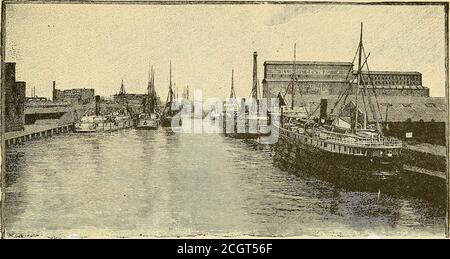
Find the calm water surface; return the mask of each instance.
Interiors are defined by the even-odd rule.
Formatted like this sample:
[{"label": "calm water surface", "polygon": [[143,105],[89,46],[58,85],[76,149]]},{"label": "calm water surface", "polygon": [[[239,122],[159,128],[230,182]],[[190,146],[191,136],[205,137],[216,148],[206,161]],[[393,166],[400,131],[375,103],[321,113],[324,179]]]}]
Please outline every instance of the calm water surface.
[{"label": "calm water surface", "polygon": [[270,149],[258,150],[242,141],[211,134],[171,134],[165,128],[154,131],[123,130],[118,132],[93,135],[67,134],[11,148],[7,153],[6,228],[9,237],[69,237],[102,236],[111,237],[224,236],[390,236],[443,236],[445,211],[424,200],[411,197],[395,197],[385,193],[355,192],[336,187],[331,183],[306,175],[283,171],[274,166]]}]

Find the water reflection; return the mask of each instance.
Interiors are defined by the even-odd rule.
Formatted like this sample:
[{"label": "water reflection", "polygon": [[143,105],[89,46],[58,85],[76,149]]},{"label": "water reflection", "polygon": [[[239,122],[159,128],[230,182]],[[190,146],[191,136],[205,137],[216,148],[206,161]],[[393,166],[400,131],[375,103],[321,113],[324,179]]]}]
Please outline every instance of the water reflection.
[{"label": "water reflection", "polygon": [[126,237],[135,236],[192,236],[201,235],[224,236],[246,235],[263,236],[330,236],[377,235],[444,235],[444,211],[427,200],[407,195],[394,195],[384,192],[367,192],[348,189],[309,173],[275,166],[271,149],[213,134],[175,134],[162,128],[156,131],[143,131],[129,130],[97,135],[61,135],[44,141],[32,142],[10,149],[7,154],[6,229],[10,236],[26,236],[65,237],[70,235]]}]

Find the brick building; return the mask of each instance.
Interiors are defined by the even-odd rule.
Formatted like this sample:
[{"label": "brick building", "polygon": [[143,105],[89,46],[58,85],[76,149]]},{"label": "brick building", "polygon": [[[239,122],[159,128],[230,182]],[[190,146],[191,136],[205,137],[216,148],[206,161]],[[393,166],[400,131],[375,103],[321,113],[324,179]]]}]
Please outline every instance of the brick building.
[{"label": "brick building", "polygon": [[52,100],[55,102],[69,102],[73,104],[86,104],[90,103],[94,101],[95,91],[94,89],[82,88],[77,88],[73,89],[63,90],[56,89],[56,84],[54,80],[53,83]]},{"label": "brick building", "polygon": [[124,94],[117,94],[113,95],[113,100],[118,103],[126,103],[136,105],[140,105],[142,104],[144,99],[147,95],[145,94],[138,94],[126,93]]},{"label": "brick building", "polygon": [[5,63],[5,116],[5,132],[24,130],[25,120],[25,115],[24,111],[25,107],[26,82],[16,81],[15,72],[15,63],[11,63],[7,62],[9,63]]},{"label": "brick building", "polygon": [[[376,94],[380,96],[382,95],[391,96],[414,96],[429,97],[429,88],[422,85],[422,74],[418,72],[409,72],[387,71],[370,71],[370,79],[376,91]],[[369,82],[369,74],[367,71],[363,71],[362,73],[364,82]],[[372,88],[371,84],[368,88]]]},{"label": "brick building", "polygon": [[[348,82],[355,79],[355,73],[353,66],[350,62],[328,62],[306,61],[296,62],[296,74],[298,83],[296,89],[296,94],[317,95],[337,95],[344,89],[348,87]],[[416,96],[429,97],[429,88],[422,85],[422,75],[418,72],[371,71],[370,75],[376,94],[380,96]],[[291,80],[293,69],[293,61],[266,61],[264,64],[263,97],[275,97],[280,93],[284,94]],[[363,72],[363,78],[365,82],[369,82],[369,76],[367,72]],[[286,95],[286,99],[291,99],[289,90]],[[367,86],[369,89],[373,86]]]},{"label": "brick building", "polygon": [[[349,62],[327,62],[301,61],[296,63],[296,73],[298,81],[298,88],[302,90],[302,94],[339,94],[340,90],[347,85],[346,81],[347,75],[352,69],[352,64]],[[277,61],[265,61],[264,66],[263,91],[263,97],[268,93],[273,97],[277,96],[278,92],[285,93],[288,85],[291,81],[291,77],[293,70],[293,62]]]}]

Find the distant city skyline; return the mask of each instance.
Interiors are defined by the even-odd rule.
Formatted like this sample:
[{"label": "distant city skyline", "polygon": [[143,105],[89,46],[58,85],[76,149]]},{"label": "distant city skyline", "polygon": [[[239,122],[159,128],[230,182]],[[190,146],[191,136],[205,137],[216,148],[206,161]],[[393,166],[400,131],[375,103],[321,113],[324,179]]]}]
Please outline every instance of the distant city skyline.
[{"label": "distant city skyline", "polygon": [[254,50],[258,52],[258,73],[259,81],[263,80],[263,62],[271,60],[293,60],[293,44],[297,42],[297,59],[305,61],[336,61],[351,62],[359,40],[360,22],[364,23],[364,42],[367,52],[372,52],[369,61],[371,70],[414,71],[422,73],[423,85],[430,88],[431,96],[445,96],[444,43],[444,6],[378,6],[318,5],[117,5],[79,4],[7,4],[6,62],[16,62],[17,80],[27,82],[27,96],[34,87],[38,96],[51,97],[52,81],[56,81],[57,89],[94,88],[97,95],[110,96],[119,91],[122,79],[128,93],[145,93],[147,84],[149,63],[155,68],[155,82],[157,93],[165,100],[169,83],[169,60],[173,66],[173,79],[181,95],[182,89],[188,85],[191,90],[202,89],[204,97],[228,98],[231,84],[231,70],[234,69],[234,87],[238,97],[250,97],[252,81],[252,58]]}]

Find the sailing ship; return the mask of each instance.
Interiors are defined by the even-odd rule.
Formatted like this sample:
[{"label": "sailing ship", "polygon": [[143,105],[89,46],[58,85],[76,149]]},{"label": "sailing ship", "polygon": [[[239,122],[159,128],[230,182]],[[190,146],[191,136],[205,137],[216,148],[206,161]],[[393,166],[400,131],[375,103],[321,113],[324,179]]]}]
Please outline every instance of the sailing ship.
[{"label": "sailing ship", "polygon": [[226,119],[228,113],[230,117],[235,115],[234,114],[239,110],[239,108],[236,102],[236,96],[234,88],[234,69],[232,69],[231,78],[231,88],[229,97],[228,101],[223,102],[223,105],[220,110],[216,107],[212,107],[209,113],[209,117],[212,123],[213,122],[218,121],[223,124],[222,125],[224,128]]},{"label": "sailing ship", "polygon": [[81,117],[80,121],[75,124],[74,131],[76,133],[90,133],[105,132],[109,132],[121,129],[132,127],[133,121],[130,115],[128,108],[124,106],[125,98],[126,98],[125,93],[124,86],[122,80],[121,88],[119,96],[121,96],[122,100],[122,107],[117,111],[111,112],[108,114],[102,114],[100,111],[100,96],[95,96],[95,110],[94,112],[90,109]]},{"label": "sailing ship", "polygon": [[157,97],[155,88],[154,83],[154,72],[153,67],[149,71],[149,78],[147,90],[147,94],[143,101],[143,113],[139,114],[135,128],[138,129],[157,129],[159,125],[160,120],[159,115],[156,110],[157,104]]},{"label": "sailing ship", "polygon": [[[180,112],[182,107],[175,102],[176,98],[175,99],[175,94],[173,90],[172,77],[172,66],[170,61],[170,74],[169,85],[169,89],[164,109],[162,113],[161,126],[164,127],[172,127],[172,119]],[[180,125],[178,126],[181,126],[181,118],[180,121]]]},{"label": "sailing ship", "polygon": [[[362,32],[363,26],[361,22],[360,41],[352,65],[358,57],[356,74],[352,69],[348,72],[346,81],[348,85],[340,94],[330,114],[327,117],[327,104],[325,98],[321,101],[319,118],[312,118],[305,107],[300,106],[294,107],[295,88],[297,84],[296,67],[296,45],[294,45],[294,60],[291,81],[287,88],[291,93],[291,109],[281,109],[281,123],[275,125],[278,129],[281,142],[289,143],[295,155],[297,162],[301,162],[302,166],[318,171],[334,172],[339,171],[351,174],[353,179],[364,179],[375,176],[379,179],[385,179],[389,176],[395,175],[402,167],[401,158],[402,142],[396,138],[384,136],[381,127],[381,112],[376,107],[372,99],[378,104],[367,61],[368,56],[365,52],[362,39]],[[369,105],[375,124],[369,125],[367,121],[367,106],[362,109],[358,106],[360,102]],[[362,76],[362,71],[366,67],[368,76]],[[354,96],[354,100],[349,100],[349,96]],[[370,95],[369,89],[374,92]],[[357,173],[355,178],[352,173]]]}]

